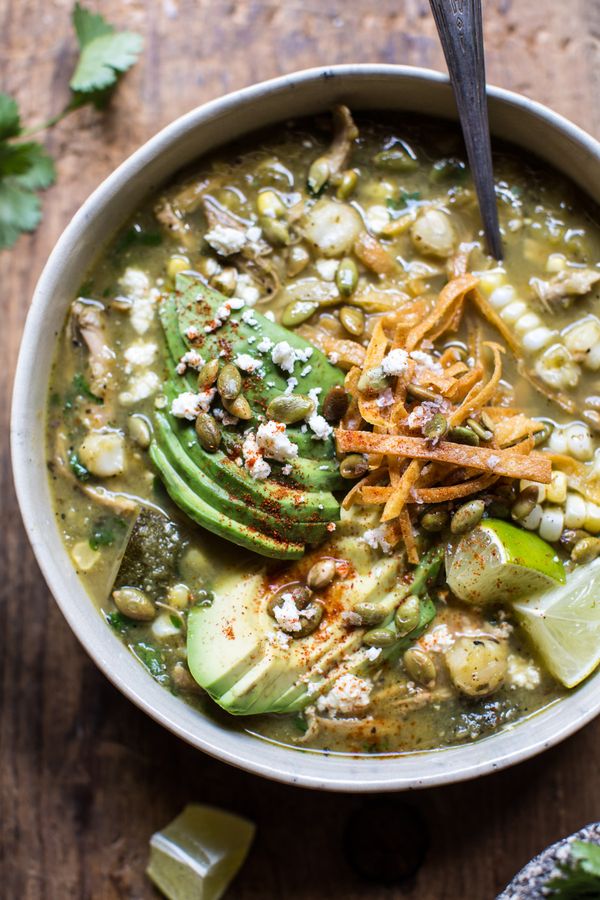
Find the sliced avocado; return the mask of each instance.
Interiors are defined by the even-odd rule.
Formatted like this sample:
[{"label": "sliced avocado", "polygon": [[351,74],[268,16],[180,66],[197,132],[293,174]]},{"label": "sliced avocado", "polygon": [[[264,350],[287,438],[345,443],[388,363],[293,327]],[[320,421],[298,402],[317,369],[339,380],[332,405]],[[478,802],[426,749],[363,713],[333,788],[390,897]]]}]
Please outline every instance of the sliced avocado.
[{"label": "sliced avocado", "polygon": [[204,501],[236,521],[259,528],[261,532],[280,538],[284,536],[289,539],[311,543],[320,543],[327,535],[326,524],[317,522],[300,522],[291,520],[281,515],[272,515],[244,502],[222,488],[218,481],[212,479],[188,455],[172,430],[166,416],[158,413],[155,417],[155,439],[169,461],[191,490]]},{"label": "sliced avocado", "polygon": [[188,616],[188,665],[194,678],[218,704],[232,714],[247,715],[298,710],[309,704],[314,693],[332,671],[360,646],[362,630],[347,630],[341,613],[362,600],[376,600],[384,593],[392,589],[401,571],[402,563],[398,556],[375,561],[375,556],[363,542],[355,538],[345,542],[350,559],[359,567],[360,573],[332,585],[326,625],[305,638],[279,641],[277,625],[267,612],[270,585],[263,572],[236,573],[224,576],[213,587],[214,599],[210,607],[193,607]]},{"label": "sliced avocado", "polygon": [[161,448],[154,440],[149,449],[150,457],[158,470],[167,491],[174,502],[181,509],[194,521],[216,534],[240,546],[269,557],[281,559],[299,559],[304,553],[304,544],[281,540],[269,536],[250,526],[232,520],[209,505],[192,491],[174,468]]}]

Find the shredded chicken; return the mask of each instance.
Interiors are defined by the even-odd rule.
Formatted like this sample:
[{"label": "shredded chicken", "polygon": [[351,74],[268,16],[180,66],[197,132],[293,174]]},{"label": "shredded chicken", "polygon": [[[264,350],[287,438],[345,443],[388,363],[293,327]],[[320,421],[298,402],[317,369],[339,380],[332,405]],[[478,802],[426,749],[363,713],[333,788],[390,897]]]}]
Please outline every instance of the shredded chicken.
[{"label": "shredded chicken", "polygon": [[569,297],[587,294],[600,280],[600,269],[567,267],[546,281],[538,278],[531,278],[530,285],[545,308],[551,312],[553,304],[568,301]]},{"label": "shredded chicken", "polygon": [[108,388],[115,356],[106,339],[104,310],[97,305],[77,300],[71,305],[70,320],[70,326],[72,338],[76,343],[83,341],[87,347],[89,352],[90,387],[91,391],[100,398],[105,398]]}]

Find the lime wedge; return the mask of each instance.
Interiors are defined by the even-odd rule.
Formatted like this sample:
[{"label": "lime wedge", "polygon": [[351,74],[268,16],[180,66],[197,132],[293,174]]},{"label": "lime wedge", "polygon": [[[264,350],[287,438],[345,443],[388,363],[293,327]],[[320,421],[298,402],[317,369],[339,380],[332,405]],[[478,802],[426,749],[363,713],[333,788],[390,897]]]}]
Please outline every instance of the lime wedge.
[{"label": "lime wedge", "polygon": [[454,594],[465,602],[479,606],[494,602],[510,602],[539,593],[565,581],[565,573],[562,563],[556,555],[552,547],[535,534],[501,520],[487,519],[463,537],[446,555],[446,567],[447,583]]},{"label": "lime wedge", "polygon": [[218,809],[197,804],[189,804],[180,815],[161,831],[154,834],[150,841],[150,859],[146,874],[169,900],[219,900],[244,861],[254,835],[254,826],[245,819]]},{"label": "lime wedge", "polygon": [[600,663],[600,558],[570,574],[564,586],[556,587],[537,597],[515,603],[514,608],[518,618],[545,662],[547,667],[566,687],[571,688],[583,681]]}]

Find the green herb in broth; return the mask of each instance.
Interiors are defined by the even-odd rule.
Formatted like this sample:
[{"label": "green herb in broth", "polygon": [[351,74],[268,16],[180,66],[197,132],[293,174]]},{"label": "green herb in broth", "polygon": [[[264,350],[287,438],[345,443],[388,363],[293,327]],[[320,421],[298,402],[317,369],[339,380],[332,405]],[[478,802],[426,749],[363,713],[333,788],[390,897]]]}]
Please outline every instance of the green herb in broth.
[{"label": "green herb in broth", "polygon": [[[422,580],[416,565],[498,519],[512,521],[526,543],[534,531],[550,546],[550,582],[595,557],[600,524],[596,429],[600,419],[600,227],[571,185],[508,147],[495,154],[497,190],[506,257],[502,266],[485,256],[473,190],[458,136],[449,125],[419,120],[359,120],[357,131],[348,110],[338,109],[332,132],[327,121],[293,123],[218,153],[146,204],[97,263],[61,340],[49,395],[64,397],[65,413],[49,400],[48,454],[59,527],[84,582],[111,625],[155,678],[208,715],[220,716],[209,695],[254,734],[292,746],[355,753],[394,753],[475,740],[534,713],[563,696],[559,661],[545,659],[522,631],[509,595],[476,603],[451,593],[442,567]],[[240,529],[216,523],[243,522],[245,551],[193,523],[198,508],[206,527],[238,540]],[[370,449],[386,434],[414,449],[406,456]],[[273,561],[273,539],[296,545],[294,562]],[[584,653],[597,660],[600,636],[592,615]],[[339,375],[329,383],[313,369],[323,352]],[[283,506],[301,490],[324,495],[312,505]],[[181,317],[176,330],[165,324],[169,309]],[[478,406],[478,390],[490,383]]]}]

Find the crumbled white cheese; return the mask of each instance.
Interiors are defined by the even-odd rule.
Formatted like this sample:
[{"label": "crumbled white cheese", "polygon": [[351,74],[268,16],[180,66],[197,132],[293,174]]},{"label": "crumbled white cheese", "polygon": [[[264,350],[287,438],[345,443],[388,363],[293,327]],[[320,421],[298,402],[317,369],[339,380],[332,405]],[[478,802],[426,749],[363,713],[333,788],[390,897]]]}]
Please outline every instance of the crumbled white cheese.
[{"label": "crumbled white cheese", "polygon": [[493,469],[501,462],[501,458],[495,454],[490,454],[488,457],[488,465]]},{"label": "crumbled white cheese", "polygon": [[383,205],[378,204],[369,207],[366,211],[365,218],[370,231],[377,235],[381,234],[390,221],[390,217],[389,210]]},{"label": "crumbled white cheese", "polygon": [[282,467],[282,474],[287,476],[291,474],[293,470],[293,468],[291,464],[288,463]]},{"label": "crumbled white cheese", "polygon": [[260,367],[261,361],[245,353],[236,355],[234,362],[236,366],[244,372],[253,373]]},{"label": "crumbled white cheese", "polygon": [[151,288],[148,276],[140,269],[128,267],[118,282],[126,296],[130,299],[132,304],[129,315],[132,326],[137,333],[142,335],[149,329],[155,316],[156,306],[160,293],[156,288]]},{"label": "crumbled white cheese", "polygon": [[241,317],[242,321],[246,324],[251,327],[255,327],[258,325],[258,321],[254,312],[252,308],[248,308],[243,311]]},{"label": "crumbled white cheese", "polygon": [[318,259],[315,264],[315,266],[321,277],[326,281],[333,281],[340,262],[334,259]]},{"label": "crumbled white cheese", "polygon": [[193,324],[186,329],[185,334],[188,340],[193,341],[199,339],[200,333],[198,327]]},{"label": "crumbled white cheese", "polygon": [[204,329],[207,334],[219,329],[231,314],[232,308],[231,301],[227,301],[217,308],[214,318],[206,325]]},{"label": "crumbled white cheese", "polygon": [[238,297],[244,300],[247,307],[252,307],[256,304],[260,297],[260,291],[251,277],[243,272],[238,277],[234,296]]},{"label": "crumbled white cheese", "polygon": [[392,548],[386,538],[387,528],[384,524],[379,526],[365,531],[362,536],[362,540],[370,547],[375,550],[380,549],[385,553],[390,553]]},{"label": "crumbled white cheese", "polygon": [[310,428],[314,433],[312,439],[315,440],[325,440],[332,434],[333,429],[322,415],[314,414],[308,418],[307,423]]},{"label": "crumbled white cheese", "polygon": [[264,456],[282,462],[294,459],[298,457],[298,446],[287,437],[285,424],[271,420],[260,425],[257,430],[256,437],[257,446]]},{"label": "crumbled white cheese", "polygon": [[125,373],[130,373],[134,368],[150,366],[153,362],[158,348],[156,343],[140,341],[136,341],[129,346],[124,352],[124,358],[126,362],[125,369]]},{"label": "crumbled white cheese", "polygon": [[455,635],[449,630],[447,625],[442,623],[434,627],[422,636],[419,640],[419,645],[425,650],[429,652],[442,652],[450,648],[455,643]]},{"label": "crumbled white cheese", "polygon": [[343,623],[347,627],[357,627],[363,625],[361,616],[357,613],[351,610],[347,610],[342,612],[340,617]]},{"label": "crumbled white cheese", "polygon": [[540,684],[541,680],[541,674],[539,669],[531,659],[527,659],[516,654],[509,654],[508,661],[507,679],[510,686],[513,690],[519,687],[532,690]]},{"label": "crumbled white cheese", "polygon": [[292,373],[296,362],[302,362],[306,363],[313,353],[313,348],[307,348],[301,349],[292,347],[287,341],[281,341],[274,346],[271,352],[271,360],[285,372]]},{"label": "crumbled white cheese", "polygon": [[417,377],[425,371],[441,374],[443,372],[443,368],[439,362],[430,354],[422,351],[412,351],[410,354],[410,358],[417,363],[416,372]]},{"label": "crumbled white cheese", "polygon": [[281,603],[273,608],[273,615],[278,624],[287,632],[296,632],[302,630],[302,623],[300,617],[300,611],[295,604],[293,595],[290,591],[282,594],[281,599]]},{"label": "crumbled white cheese", "polygon": [[256,225],[252,225],[247,229],[246,234],[247,239],[252,243],[256,243],[261,239],[262,235],[262,229]]},{"label": "crumbled white cheese", "polygon": [[221,408],[213,408],[212,414],[215,418],[219,420],[225,425],[237,425],[239,421],[239,418],[229,413]]},{"label": "crumbled white cheese", "polygon": [[177,374],[183,375],[188,367],[198,370],[201,368],[204,363],[202,356],[195,350],[189,350],[180,358],[176,368]]},{"label": "crumbled white cheese", "polygon": [[308,395],[310,399],[314,402],[315,406],[315,410],[318,410],[319,404],[319,396],[322,392],[323,389],[321,387],[317,387],[309,390]]},{"label": "crumbled white cheese", "polygon": [[380,408],[386,408],[394,404],[394,397],[392,389],[389,387],[377,396],[376,401],[376,405]]},{"label": "crumbled white cheese", "polygon": [[247,238],[244,232],[232,227],[218,224],[204,235],[205,239],[210,246],[221,256],[228,256],[240,252],[247,242]]},{"label": "crumbled white cheese", "polygon": [[207,388],[197,393],[189,392],[183,392],[173,399],[171,406],[171,414],[177,417],[193,420],[198,416],[201,411],[207,412],[216,394],[216,388]]},{"label": "crumbled white cheese", "polygon": [[160,387],[161,381],[157,373],[149,370],[129,380],[126,390],[119,394],[119,400],[121,404],[128,406],[133,405],[153,395]]},{"label": "crumbled white cheese", "polygon": [[257,444],[256,436],[253,432],[249,432],[245,438],[242,447],[244,466],[255,479],[262,480],[267,479],[271,472],[271,468],[264,458],[262,453]]},{"label": "crumbled white cheese", "polygon": [[409,357],[407,351],[397,348],[390,351],[382,360],[381,365],[384,374],[391,376],[398,376],[407,372],[409,364]]},{"label": "crumbled white cheese", "polygon": [[298,380],[293,376],[287,379],[287,385],[284,393],[288,395],[292,393],[298,384]]},{"label": "crumbled white cheese", "polygon": [[369,679],[361,678],[351,674],[347,674],[339,677],[329,692],[319,697],[316,704],[318,711],[334,717],[338,714],[349,716],[358,714],[366,710],[370,703],[370,696],[373,685]]},{"label": "crumbled white cheese", "polygon": [[267,337],[263,337],[260,341],[256,346],[256,349],[261,353],[269,353],[272,349],[274,347],[274,343]]},{"label": "crumbled white cheese", "polygon": [[382,648],[374,647],[368,647],[365,651],[365,657],[368,661],[373,662],[380,656],[382,652]]},{"label": "crumbled white cheese", "polygon": [[275,316],[272,310],[267,310],[264,314],[265,318],[269,319],[270,321],[275,322]]},{"label": "crumbled white cheese", "polygon": [[273,631],[267,632],[267,640],[273,645],[284,649],[289,647],[291,640],[291,636],[280,630],[275,630]]},{"label": "crumbled white cheese", "polygon": [[300,377],[304,378],[305,377],[309,375],[312,371],[313,366],[309,364],[304,367],[300,373]]}]

